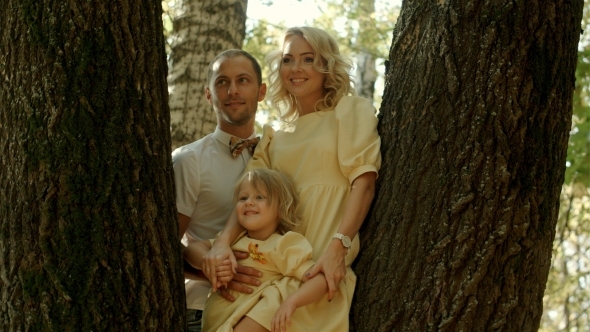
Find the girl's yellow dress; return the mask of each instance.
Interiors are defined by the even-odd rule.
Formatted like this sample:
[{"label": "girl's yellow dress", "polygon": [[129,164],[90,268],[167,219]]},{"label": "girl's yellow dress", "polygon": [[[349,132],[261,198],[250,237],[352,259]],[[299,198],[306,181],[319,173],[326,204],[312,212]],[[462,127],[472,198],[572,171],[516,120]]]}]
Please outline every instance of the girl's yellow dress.
[{"label": "girl's yellow dress", "polygon": [[[380,141],[377,131],[376,110],[367,99],[351,96],[342,98],[334,110],[311,113],[300,117],[294,122],[292,130],[276,131],[265,125],[263,137],[259,143],[247,169],[269,168],[283,172],[291,176],[299,191],[303,212],[302,217],[303,223],[296,231],[304,235],[313,247],[313,259],[317,260],[325,250],[337,231],[342,219],[346,201],[351,189],[351,184],[354,179],[366,172],[377,172],[381,164]],[[350,267],[359,250],[359,239],[356,235],[346,258],[347,274],[339,286],[339,291],[329,303],[325,297],[316,303],[297,309],[292,318],[292,327],[287,331],[349,331],[348,316],[357,278]],[[261,315],[253,313],[247,315],[269,329],[269,314]],[[299,285],[291,282],[277,283],[277,287],[286,287],[282,291],[286,294],[291,294]],[[273,308],[279,308],[277,303]]]},{"label": "girl's yellow dress", "polygon": [[263,273],[260,286],[255,287],[253,294],[247,294],[231,291],[236,300],[232,302],[227,301],[216,293],[211,294],[207,300],[203,314],[202,332],[217,331],[231,331],[241,318],[247,314],[256,316],[260,324],[270,330],[270,323],[275,312],[291,290],[298,288],[303,275],[313,264],[311,257],[312,248],[308,241],[300,233],[288,232],[284,235],[274,234],[265,241],[261,241],[249,238],[243,233],[231,246],[233,250],[249,252],[250,257],[238,261],[241,265],[254,267]]}]

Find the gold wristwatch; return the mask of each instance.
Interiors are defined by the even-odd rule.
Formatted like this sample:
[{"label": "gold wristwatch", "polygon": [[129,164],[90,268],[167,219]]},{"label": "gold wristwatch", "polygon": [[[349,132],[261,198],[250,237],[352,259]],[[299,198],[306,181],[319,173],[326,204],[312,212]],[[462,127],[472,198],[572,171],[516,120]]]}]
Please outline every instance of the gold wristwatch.
[{"label": "gold wristwatch", "polygon": [[333,237],[333,239],[338,239],[341,241],[343,248],[344,246],[347,250],[347,252],[350,248],[352,244],[351,239],[347,236],[344,235],[340,233],[336,233]]}]

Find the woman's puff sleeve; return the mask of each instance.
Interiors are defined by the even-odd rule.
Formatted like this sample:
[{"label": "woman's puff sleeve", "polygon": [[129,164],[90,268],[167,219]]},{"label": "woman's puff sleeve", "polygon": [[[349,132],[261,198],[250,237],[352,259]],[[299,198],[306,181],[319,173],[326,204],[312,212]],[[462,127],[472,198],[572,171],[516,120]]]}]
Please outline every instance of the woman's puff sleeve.
[{"label": "woman's puff sleeve", "polygon": [[341,99],[335,109],[335,115],[338,122],[338,157],[341,170],[351,183],[359,176],[368,172],[373,172],[377,173],[381,165],[380,140],[377,130],[377,123],[376,110],[373,106],[370,101],[364,98],[352,96],[346,96]]},{"label": "woman's puff sleeve", "polygon": [[263,135],[261,139],[258,143],[255,150],[253,155],[248,164],[246,168],[246,172],[256,169],[262,168],[266,168],[270,169],[272,165],[271,164],[269,153],[270,144],[274,135],[274,129],[268,125],[264,125],[263,130]]},{"label": "woman's puff sleeve", "polygon": [[272,260],[276,265],[279,271],[285,276],[290,276],[301,280],[304,274],[314,263],[312,259],[312,248],[310,243],[302,234],[290,231],[283,235],[278,241],[272,253]]}]

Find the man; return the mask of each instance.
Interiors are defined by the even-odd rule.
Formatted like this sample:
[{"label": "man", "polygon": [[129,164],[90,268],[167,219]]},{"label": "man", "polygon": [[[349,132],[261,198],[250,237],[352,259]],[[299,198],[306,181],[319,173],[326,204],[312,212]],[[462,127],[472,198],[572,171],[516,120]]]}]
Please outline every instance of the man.
[{"label": "man", "polygon": [[[251,150],[257,140],[254,132],[255,116],[258,102],[264,99],[266,92],[266,85],[262,83],[260,64],[248,53],[241,50],[229,50],[221,53],[210,63],[207,76],[208,84],[205,90],[206,99],[212,105],[217,117],[217,127],[214,132],[201,139],[177,149],[172,154],[176,191],[176,197],[179,225],[179,235],[181,239],[186,235],[185,244],[200,240],[214,238],[217,233],[222,230],[235,205],[233,201],[233,189],[242,174],[251,156]],[[200,315],[211,286],[208,281],[200,279],[186,281],[187,313],[190,331],[200,331]],[[256,286],[259,280],[249,276],[257,276],[259,272],[252,269],[240,267],[235,279]],[[249,288],[238,283],[230,283],[228,287],[244,292],[252,292]],[[230,150],[230,141],[237,144],[237,149]],[[242,141],[238,139],[255,139],[252,141]],[[225,297],[232,300],[227,292]]]}]

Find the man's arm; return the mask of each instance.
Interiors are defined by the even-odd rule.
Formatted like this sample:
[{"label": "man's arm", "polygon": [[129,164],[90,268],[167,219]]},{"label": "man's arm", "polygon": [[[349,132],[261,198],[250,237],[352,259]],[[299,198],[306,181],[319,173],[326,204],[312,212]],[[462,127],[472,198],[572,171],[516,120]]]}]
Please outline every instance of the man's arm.
[{"label": "man's arm", "polygon": [[187,229],[190,222],[190,217],[180,213],[178,213],[178,220],[179,226],[178,224],[179,232],[179,238],[181,241]]},{"label": "man's arm", "polygon": [[183,259],[184,267],[183,266],[184,273],[184,277],[185,279],[196,280],[207,280],[205,275],[204,275],[200,269],[196,269],[190,265],[187,261]]}]

